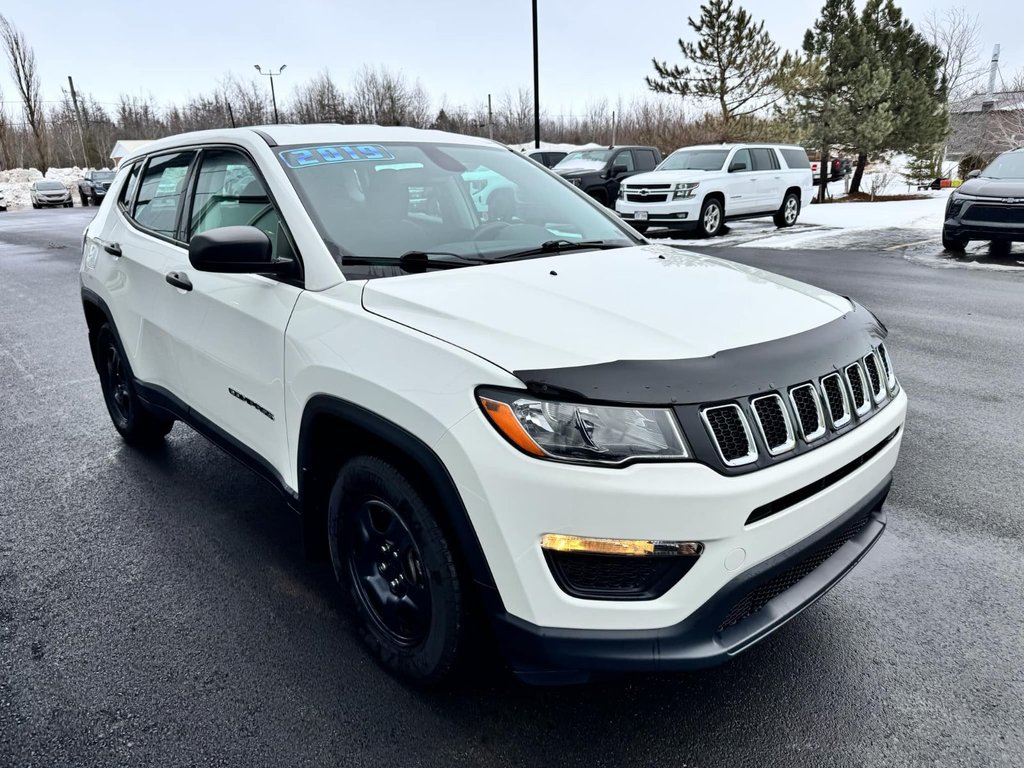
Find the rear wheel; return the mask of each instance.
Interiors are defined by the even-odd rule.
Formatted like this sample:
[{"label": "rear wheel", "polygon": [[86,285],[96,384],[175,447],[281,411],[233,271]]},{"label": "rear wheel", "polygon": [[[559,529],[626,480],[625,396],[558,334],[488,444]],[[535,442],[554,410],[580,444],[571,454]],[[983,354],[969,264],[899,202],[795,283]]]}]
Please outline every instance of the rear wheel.
[{"label": "rear wheel", "polygon": [[174,423],[172,419],[158,415],[149,410],[138,396],[129,364],[118,339],[109,324],[103,324],[96,337],[94,353],[99,371],[101,386],[109,414],[115,427],[125,440],[131,444],[144,445],[156,443],[170,431]]},{"label": "rear wheel", "polygon": [[701,211],[699,224],[701,232],[705,237],[713,237],[720,234],[724,226],[724,210],[722,204],[718,198],[714,198],[708,197],[704,202]]},{"label": "rear wheel", "polygon": [[800,210],[800,200],[798,195],[793,192],[787,192],[780,208],[776,213],[774,217],[774,222],[776,226],[780,228],[791,227],[796,223]]},{"label": "rear wheel", "polygon": [[456,663],[465,635],[465,603],[451,548],[431,511],[413,485],[395,467],[376,457],[362,456],[351,459],[341,469],[331,492],[328,509],[328,534],[331,558],[335,574],[365,645],[391,673],[419,683],[434,683],[445,677]]},{"label": "rear wheel", "polygon": [[962,253],[965,251],[968,241],[964,239],[961,239],[948,236],[944,229],[942,239],[943,248],[947,251],[953,253]]}]

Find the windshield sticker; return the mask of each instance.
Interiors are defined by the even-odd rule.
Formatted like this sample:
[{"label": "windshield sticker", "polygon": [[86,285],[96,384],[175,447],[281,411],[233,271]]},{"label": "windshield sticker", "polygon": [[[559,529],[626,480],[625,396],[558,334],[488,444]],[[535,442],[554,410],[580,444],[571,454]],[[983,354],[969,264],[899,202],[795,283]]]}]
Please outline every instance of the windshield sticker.
[{"label": "windshield sticker", "polygon": [[361,145],[338,145],[322,146],[282,151],[279,155],[283,162],[290,168],[301,168],[311,166],[344,162],[365,161],[393,160],[394,156],[381,145],[363,144]]}]

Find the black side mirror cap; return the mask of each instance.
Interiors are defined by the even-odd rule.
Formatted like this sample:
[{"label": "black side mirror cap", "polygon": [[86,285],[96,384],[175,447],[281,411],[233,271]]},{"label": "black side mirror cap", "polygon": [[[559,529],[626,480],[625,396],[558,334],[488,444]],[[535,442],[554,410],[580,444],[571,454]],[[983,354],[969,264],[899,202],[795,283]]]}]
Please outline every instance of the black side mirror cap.
[{"label": "black side mirror cap", "polygon": [[250,226],[228,226],[209,230],[194,236],[189,243],[189,261],[194,268],[200,271],[241,274],[253,273],[287,275],[293,271],[295,264],[291,261],[272,261],[273,247],[267,234],[258,228]]},{"label": "black side mirror cap", "polygon": [[733,162],[728,169],[731,174],[733,172],[744,171],[747,169],[747,164],[743,162]]},{"label": "black side mirror cap", "polygon": [[627,166],[622,164],[616,164],[611,168],[611,172],[612,176],[617,176],[624,173],[628,172]]},{"label": "black side mirror cap", "polygon": [[974,169],[968,173],[967,179],[971,179],[979,177],[981,174],[981,169]]}]

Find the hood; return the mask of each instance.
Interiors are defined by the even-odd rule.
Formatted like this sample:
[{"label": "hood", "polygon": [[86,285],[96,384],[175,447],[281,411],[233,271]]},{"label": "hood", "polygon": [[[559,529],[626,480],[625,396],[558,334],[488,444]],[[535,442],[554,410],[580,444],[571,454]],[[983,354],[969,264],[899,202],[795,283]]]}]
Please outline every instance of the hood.
[{"label": "hood", "polygon": [[703,179],[708,178],[709,172],[697,170],[665,170],[636,174],[623,181],[628,186],[632,187],[650,184],[680,183],[687,182],[699,182]]},{"label": "hood", "polygon": [[575,160],[566,164],[560,163],[551,170],[562,175],[569,175],[595,172],[600,171],[605,167],[605,163],[601,161],[591,160]]},{"label": "hood", "polygon": [[965,182],[957,189],[958,192],[970,195],[990,197],[1001,197],[1024,198],[1024,179],[1000,179],[979,177]]},{"label": "hood", "polygon": [[823,325],[850,311],[850,301],[822,290],[766,272],[668,246],[652,245],[602,251],[580,252],[502,264],[471,267],[367,281],[362,300],[366,310],[444,340],[488,360],[509,371],[586,365],[621,360],[660,360],[706,357],[720,351],[785,337]]}]

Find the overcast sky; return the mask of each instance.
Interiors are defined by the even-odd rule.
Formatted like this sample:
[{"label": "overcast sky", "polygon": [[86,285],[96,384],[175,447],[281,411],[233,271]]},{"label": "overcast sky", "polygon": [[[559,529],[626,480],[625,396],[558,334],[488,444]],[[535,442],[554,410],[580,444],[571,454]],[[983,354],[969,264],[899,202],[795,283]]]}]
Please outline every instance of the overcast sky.
[{"label": "overcast sky", "polygon": [[[78,89],[105,103],[115,102],[121,93],[154,97],[160,105],[212,90],[229,71],[243,78],[258,77],[251,65],[288,66],[279,84],[282,103],[287,101],[289,88],[326,68],[343,86],[363,64],[383,64],[421,82],[435,101],[470,105],[532,83],[531,17],[529,0],[379,0],[364,4],[311,0],[220,2],[216,0],[176,0],[172,3],[46,0],[3,0],[0,10],[22,30],[37,54],[45,100],[58,100],[70,74]],[[539,0],[541,92],[542,108],[551,115],[568,114],[598,100],[643,95],[652,56],[678,61],[677,37],[689,34],[686,17],[700,12],[697,0],[646,0],[636,3],[608,0]],[[901,0],[905,13],[917,24],[930,9],[967,4],[981,22],[984,59],[990,58],[993,43],[1002,43],[1001,71],[1008,82],[1024,64],[1024,43],[1019,42],[1024,14],[1020,0],[937,0]],[[748,0],[742,5],[760,19],[782,48],[796,48],[821,7],[821,0]],[[7,67],[0,68],[0,82],[9,111],[20,108]]]}]

